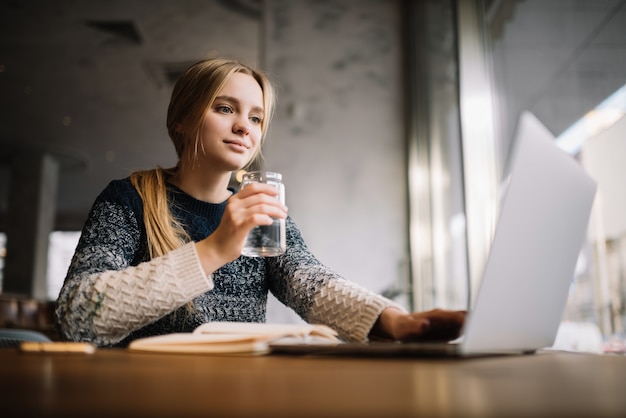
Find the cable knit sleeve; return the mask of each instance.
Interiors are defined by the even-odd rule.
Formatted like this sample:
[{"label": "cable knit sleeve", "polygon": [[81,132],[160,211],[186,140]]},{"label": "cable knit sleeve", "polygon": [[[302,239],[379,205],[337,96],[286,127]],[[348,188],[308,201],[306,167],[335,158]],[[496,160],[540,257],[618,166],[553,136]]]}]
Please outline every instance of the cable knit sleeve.
[{"label": "cable knit sleeve", "polygon": [[270,288],[274,295],[284,304],[290,307],[308,323],[321,323],[335,329],[344,340],[362,342],[367,341],[369,333],[381,312],[386,308],[392,306],[404,311],[400,305],[340,276],[319,262],[310,252],[304,242],[296,225],[288,217],[287,222],[287,250],[285,254],[267,261],[270,275]]},{"label": "cable knit sleeve", "polygon": [[213,288],[212,278],[205,275],[199,262],[194,244],[190,243],[163,256],[141,263],[141,232],[131,206],[107,200],[98,200],[92,207],[58,298],[56,307],[57,327],[63,339],[92,342],[99,346],[110,346],[120,341],[134,331],[150,323],[185,304],[197,296]]}]

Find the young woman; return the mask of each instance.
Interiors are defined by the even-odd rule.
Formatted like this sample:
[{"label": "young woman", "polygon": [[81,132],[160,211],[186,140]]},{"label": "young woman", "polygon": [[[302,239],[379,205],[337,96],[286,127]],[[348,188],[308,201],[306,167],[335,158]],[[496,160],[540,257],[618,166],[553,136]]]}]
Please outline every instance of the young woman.
[{"label": "young woman", "polygon": [[[232,172],[247,166],[258,154],[274,108],[274,91],[266,77],[258,71],[232,60],[212,59],[196,63],[181,76],[173,90],[167,116],[167,128],[178,156],[178,164],[172,168],[135,172],[128,178],[112,181],[97,198],[89,214],[57,302],[57,326],[62,339],[92,342],[99,346],[126,346],[132,339],[166,333],[191,331],[200,324],[211,321],[265,322],[268,290],[309,323],[322,323],[334,328],[344,340],[365,341],[371,338],[406,340],[421,338],[456,338],[466,312],[437,310],[410,314],[392,302],[342,278],[319,262],[308,250],[296,226],[278,199],[273,186],[253,184],[236,193],[228,187]],[[273,218],[285,218],[287,228],[287,250],[283,255],[268,258],[240,256],[247,233],[254,227],[271,223]]]}]

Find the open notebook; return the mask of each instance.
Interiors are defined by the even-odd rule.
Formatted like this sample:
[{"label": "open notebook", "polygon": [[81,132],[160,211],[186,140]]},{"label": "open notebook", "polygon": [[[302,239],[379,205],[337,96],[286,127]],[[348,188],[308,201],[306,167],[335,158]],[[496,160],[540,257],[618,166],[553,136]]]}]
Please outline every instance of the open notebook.
[{"label": "open notebook", "polygon": [[327,344],[336,344],[340,342],[335,331],[324,325],[298,324],[277,324],[233,322],[209,322],[199,326],[189,333],[173,333],[136,339],[130,343],[128,350],[135,352],[149,352],[191,354],[237,355],[258,355],[269,353],[269,342]]},{"label": "open notebook", "polygon": [[349,343],[332,345],[292,344],[276,343],[270,345],[274,353],[302,353],[363,355],[445,355],[462,356],[513,353],[530,353],[552,345],[556,337],[580,250],[584,241],[597,185],[587,174],[577,161],[557,147],[551,133],[530,113],[524,113],[519,120],[509,171],[495,233],[475,303],[468,315],[460,342],[450,343]]}]

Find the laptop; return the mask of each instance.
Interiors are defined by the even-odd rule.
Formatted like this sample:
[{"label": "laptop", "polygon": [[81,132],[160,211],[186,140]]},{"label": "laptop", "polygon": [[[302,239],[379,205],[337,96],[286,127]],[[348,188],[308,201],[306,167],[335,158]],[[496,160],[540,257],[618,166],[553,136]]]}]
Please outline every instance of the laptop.
[{"label": "laptop", "polygon": [[579,163],[555,145],[554,137],[532,113],[524,112],[519,119],[512,151],[507,178],[503,184],[504,191],[494,236],[474,305],[468,312],[461,339],[450,342],[386,342],[323,344],[270,344],[271,351],[276,354],[309,354],[411,356],[454,356],[458,357],[523,353],[533,353],[540,349],[551,347],[554,343],[568,296],[579,254],[585,239],[597,185]]}]

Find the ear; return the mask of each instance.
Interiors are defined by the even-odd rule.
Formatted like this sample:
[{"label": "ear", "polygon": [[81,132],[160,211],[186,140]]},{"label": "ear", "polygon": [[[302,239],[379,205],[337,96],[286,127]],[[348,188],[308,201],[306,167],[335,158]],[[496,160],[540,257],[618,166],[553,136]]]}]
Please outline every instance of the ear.
[{"label": "ear", "polygon": [[183,132],[182,125],[181,123],[177,123],[175,127],[175,131],[180,134],[184,133]]}]

